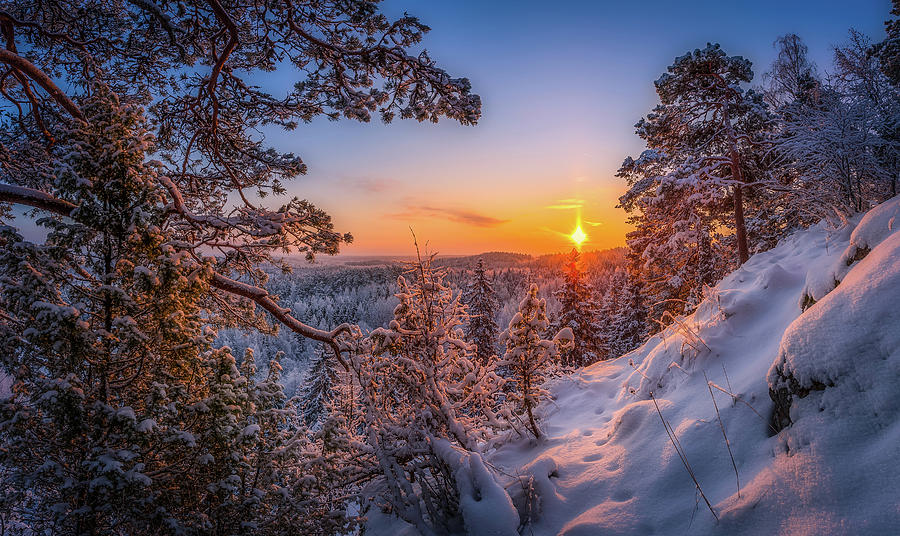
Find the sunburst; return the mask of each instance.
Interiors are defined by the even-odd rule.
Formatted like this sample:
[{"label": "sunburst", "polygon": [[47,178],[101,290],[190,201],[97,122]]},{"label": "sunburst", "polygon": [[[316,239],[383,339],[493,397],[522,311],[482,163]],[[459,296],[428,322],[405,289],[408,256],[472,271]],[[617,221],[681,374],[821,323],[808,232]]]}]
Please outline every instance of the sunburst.
[{"label": "sunburst", "polygon": [[582,230],[580,222],[575,229],[569,237],[576,246],[580,248],[581,246],[588,237],[586,233]]}]

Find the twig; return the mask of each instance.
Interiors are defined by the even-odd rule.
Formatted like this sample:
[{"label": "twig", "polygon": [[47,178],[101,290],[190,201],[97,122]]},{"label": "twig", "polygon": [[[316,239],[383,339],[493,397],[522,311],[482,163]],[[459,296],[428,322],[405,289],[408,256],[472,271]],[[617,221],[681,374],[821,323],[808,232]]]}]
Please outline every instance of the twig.
[{"label": "twig", "polygon": [[744,404],[748,407],[761,419],[766,422],[769,427],[776,435],[779,431],[774,428],[768,419],[764,418],[754,407],[744,400],[739,396],[734,394],[733,393],[710,381],[708,385],[719,390]]},{"label": "twig", "polygon": [[707,382],[708,388],[715,410],[717,418],[733,467],[736,479],[737,487],[737,494],[740,499],[741,495],[741,488],[738,470],[736,464],[723,422],[711,387],[705,370],[703,373]]},{"label": "twig", "polygon": [[657,401],[651,390],[649,395],[652,400],[668,436],[687,471],[695,484],[696,489],[708,507],[708,508],[718,523],[719,519],[711,504],[702,489],[686,457],[686,454],[681,446],[673,429],[663,416]]},{"label": "twig", "polygon": [[[724,376],[726,380],[726,384],[728,387],[729,391],[733,391],[725,366],[724,357],[721,361]],[[733,405],[736,404],[736,399],[732,394]]]},{"label": "twig", "polygon": [[[645,379],[649,382],[653,383],[653,380],[650,378],[640,370],[637,367],[634,363],[633,360],[629,359],[628,364]],[[656,382],[657,388],[662,388],[662,386],[658,381]]]}]

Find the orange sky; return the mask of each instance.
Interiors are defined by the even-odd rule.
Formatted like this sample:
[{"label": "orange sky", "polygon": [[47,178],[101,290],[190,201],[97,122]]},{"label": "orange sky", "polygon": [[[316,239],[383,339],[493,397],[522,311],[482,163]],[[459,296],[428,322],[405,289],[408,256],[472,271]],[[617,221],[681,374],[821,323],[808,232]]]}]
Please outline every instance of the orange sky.
[{"label": "orange sky", "polygon": [[580,217],[583,229],[588,237],[582,247],[587,250],[602,249],[624,245],[624,213],[615,207],[617,196],[621,193],[618,188],[579,184],[574,179],[566,197],[565,184],[556,185],[557,194],[547,200],[535,195],[507,196],[503,205],[494,207],[494,198],[484,195],[466,199],[458,196],[435,196],[435,202],[409,200],[398,207],[387,208],[379,215],[377,223],[370,222],[371,213],[367,210],[337,210],[336,221],[354,233],[354,244],[341,248],[344,253],[352,255],[387,254],[409,254],[412,249],[411,227],[421,244],[427,241],[431,250],[443,254],[469,254],[498,250],[537,254],[567,251],[573,246],[569,237]]},{"label": "orange sky", "polygon": [[[328,172],[322,171],[315,161],[310,162],[310,175],[297,180],[289,191],[308,198],[330,213],[338,230],[352,232],[355,243],[342,247],[342,253],[353,255],[408,255],[413,253],[411,227],[422,246],[427,241],[430,251],[450,255],[476,254],[487,251],[510,251],[537,255],[568,251],[572,244],[568,236],[574,229],[579,216],[588,238],[582,248],[590,250],[624,246],[626,213],[614,207],[625,188],[624,182],[613,175],[618,164],[627,152],[621,145],[607,149],[597,131],[564,115],[542,129],[529,127],[530,135],[517,135],[515,144],[495,143],[507,130],[488,117],[476,127],[463,127],[450,123],[432,124],[400,123],[378,128],[377,135],[367,135],[366,126],[343,121],[320,126],[329,130],[348,129],[346,137],[355,141],[355,158],[328,162]],[[371,174],[357,172],[362,161],[364,168],[378,171]],[[635,138],[630,149],[641,149]],[[625,132],[624,140],[634,139]]]}]

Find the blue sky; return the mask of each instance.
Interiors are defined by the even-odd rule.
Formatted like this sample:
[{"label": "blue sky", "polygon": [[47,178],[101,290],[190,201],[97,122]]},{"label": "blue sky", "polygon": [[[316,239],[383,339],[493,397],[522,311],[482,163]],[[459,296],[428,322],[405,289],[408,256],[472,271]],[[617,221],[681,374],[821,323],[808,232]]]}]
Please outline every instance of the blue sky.
[{"label": "blue sky", "polygon": [[275,146],[301,155],[310,167],[309,174],[292,185],[291,192],[316,202],[332,214],[338,228],[354,233],[357,242],[344,250],[351,254],[403,254],[411,252],[409,226],[441,253],[475,253],[486,250],[508,250],[541,253],[569,248],[563,237],[575,215],[547,209],[559,200],[581,199],[585,218],[603,224],[595,227],[587,247],[600,248],[623,244],[625,214],[613,207],[624,186],[613,175],[624,156],[641,151],[641,142],[633,133],[633,124],[656,103],[652,83],[679,54],[718,41],[727,53],[752,59],[757,82],[774,57],[773,40],[790,31],[802,36],[822,71],[830,65],[831,47],[843,41],[851,26],[879,40],[890,9],[890,0],[836,1],[653,1],[637,2],[435,1],[387,0],[382,10],[395,17],[407,10],[432,28],[423,45],[452,76],[467,76],[483,100],[483,120],[473,128],[446,122],[436,125],[401,120],[388,125],[319,120],[289,133],[271,133]]}]

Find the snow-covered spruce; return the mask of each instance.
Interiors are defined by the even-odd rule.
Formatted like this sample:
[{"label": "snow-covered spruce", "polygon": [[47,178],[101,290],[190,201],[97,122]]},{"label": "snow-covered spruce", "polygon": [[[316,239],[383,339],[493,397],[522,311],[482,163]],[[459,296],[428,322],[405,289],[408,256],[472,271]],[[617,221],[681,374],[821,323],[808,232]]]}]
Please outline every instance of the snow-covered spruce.
[{"label": "snow-covered spruce", "polygon": [[508,329],[501,335],[507,349],[498,365],[506,368],[509,372],[509,381],[512,387],[507,394],[508,399],[512,406],[510,410],[516,428],[526,428],[537,438],[543,436],[534,416],[534,410],[549,393],[543,387],[545,380],[544,370],[558,357],[560,347],[567,351],[574,343],[574,336],[571,327],[563,327],[551,341],[541,337],[549,329],[549,322],[546,315],[546,301],[537,297],[538,289],[536,285],[532,284],[519,306],[519,310],[511,320]]},{"label": "snow-covered spruce", "polygon": [[626,268],[619,268],[614,271],[609,278],[607,289],[603,296],[599,313],[602,352],[605,358],[616,358],[640,346],[647,338],[649,330],[645,300],[636,276],[630,274]]},{"label": "snow-covered spruce", "polygon": [[572,344],[559,354],[561,364],[566,367],[582,367],[608,357],[602,353],[602,327],[600,321],[600,306],[595,299],[592,287],[587,281],[580,264],[580,253],[574,248],[568,257],[564,271],[564,286],[554,294],[560,305],[560,312],[552,324],[553,332],[569,328],[574,338]]},{"label": "snow-covered spruce", "polygon": [[473,273],[471,281],[462,296],[462,301],[468,308],[469,317],[465,331],[467,340],[476,346],[476,356],[483,364],[487,364],[497,353],[497,338],[499,331],[495,318],[499,306],[493,286],[486,273],[483,259],[479,258]]}]

